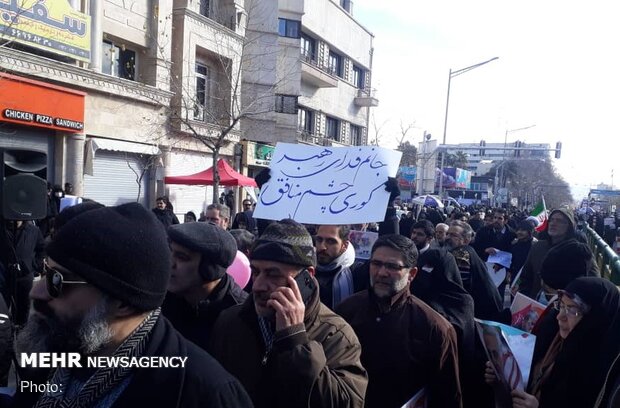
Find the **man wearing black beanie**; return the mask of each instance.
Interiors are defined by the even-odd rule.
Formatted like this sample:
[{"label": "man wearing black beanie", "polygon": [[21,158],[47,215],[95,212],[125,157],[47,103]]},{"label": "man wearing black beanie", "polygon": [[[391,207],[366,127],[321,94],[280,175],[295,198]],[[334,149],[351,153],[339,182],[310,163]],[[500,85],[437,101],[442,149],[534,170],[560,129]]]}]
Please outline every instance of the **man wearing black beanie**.
[{"label": "man wearing black beanie", "polygon": [[169,278],[170,256],[165,229],[152,213],[135,202],[115,207],[105,207],[85,211],[70,218],[49,243],[43,277],[35,283],[31,292],[32,312],[26,325],[17,337],[15,346],[17,359],[22,365],[30,366],[23,354],[38,353],[73,353],[79,357],[77,365],[60,364],[50,373],[44,390],[18,384],[16,406],[54,407],[59,406],[80,406],[133,407],[137,406],[182,407],[214,406],[223,407],[244,407],[253,406],[243,388],[212,357],[179,334],[160,312]]},{"label": "man wearing black beanie", "polygon": [[237,251],[236,241],[230,233],[211,223],[185,223],[169,226],[168,231],[172,256],[171,276],[165,301],[162,310],[164,314],[181,334],[204,349],[208,347],[209,336],[220,311],[241,303],[247,298],[246,294],[225,271],[234,261]]}]

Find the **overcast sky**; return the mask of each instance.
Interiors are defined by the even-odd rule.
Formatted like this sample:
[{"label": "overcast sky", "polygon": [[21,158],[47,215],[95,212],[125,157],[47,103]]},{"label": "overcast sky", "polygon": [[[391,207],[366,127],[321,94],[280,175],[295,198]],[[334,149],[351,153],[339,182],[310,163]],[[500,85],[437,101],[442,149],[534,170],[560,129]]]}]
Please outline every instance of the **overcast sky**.
[{"label": "overcast sky", "polygon": [[576,199],[580,199],[592,187],[601,182],[611,184],[612,171],[615,167],[614,187],[620,185],[620,124],[620,26],[615,2],[595,0],[586,2],[548,0],[542,1],[524,0],[517,2],[474,0],[465,1],[371,0],[354,0],[353,16],[374,34],[373,87],[377,88],[380,106],[374,110],[378,124],[388,120],[383,141],[394,146],[401,120],[406,124],[415,122],[416,128],[408,139],[417,145],[425,129],[441,142],[443,129],[449,69],[456,70],[496,57],[500,59],[452,79],[446,143],[478,142],[483,139],[490,143],[504,143],[505,131],[535,125],[529,129],[510,133],[507,139],[536,143],[563,143],[561,159],[555,161],[556,167],[572,188]]}]

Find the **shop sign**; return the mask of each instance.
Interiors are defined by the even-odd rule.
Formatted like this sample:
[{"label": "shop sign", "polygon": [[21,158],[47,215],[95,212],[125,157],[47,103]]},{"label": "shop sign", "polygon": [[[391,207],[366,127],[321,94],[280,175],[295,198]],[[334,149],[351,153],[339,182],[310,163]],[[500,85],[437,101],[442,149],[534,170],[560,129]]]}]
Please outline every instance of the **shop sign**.
[{"label": "shop sign", "polygon": [[273,154],[275,147],[268,145],[249,141],[244,144],[244,156],[245,160],[244,165],[249,166],[258,166],[267,167],[270,165]]},{"label": "shop sign", "polygon": [[90,16],[73,10],[67,0],[0,0],[0,38],[7,39],[54,53],[70,57],[82,61],[90,62],[90,31],[91,27]]},{"label": "shop sign", "polygon": [[25,125],[52,129],[74,133],[82,133],[84,129],[84,101],[85,93],[66,88],[8,74],[0,73],[0,122],[8,122]]},{"label": "shop sign", "polygon": [[2,111],[3,118],[21,122],[41,125],[52,126],[68,129],[79,131],[83,130],[84,126],[83,122],[74,121],[69,119],[49,116],[41,114],[9,109],[7,108]]}]

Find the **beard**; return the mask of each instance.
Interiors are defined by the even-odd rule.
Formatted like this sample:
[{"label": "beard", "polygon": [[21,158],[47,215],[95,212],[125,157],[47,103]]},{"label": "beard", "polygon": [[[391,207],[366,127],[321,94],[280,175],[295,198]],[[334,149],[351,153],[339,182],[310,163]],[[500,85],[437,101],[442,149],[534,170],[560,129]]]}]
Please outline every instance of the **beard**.
[{"label": "beard", "polygon": [[[386,278],[388,279],[374,279],[371,275],[370,280],[371,286],[374,293],[378,298],[388,298],[393,296],[405,289],[409,283],[408,274],[405,274],[402,278],[398,279]],[[378,286],[377,283],[382,283],[385,285]]]},{"label": "beard", "polygon": [[24,353],[54,352],[58,353],[79,352],[84,355],[89,355],[99,350],[111,340],[114,334],[107,321],[108,311],[108,299],[104,297],[82,317],[66,321],[59,320],[45,303],[33,303],[33,309],[38,311],[42,314],[31,313],[25,326],[18,334],[15,341],[15,354]]}]

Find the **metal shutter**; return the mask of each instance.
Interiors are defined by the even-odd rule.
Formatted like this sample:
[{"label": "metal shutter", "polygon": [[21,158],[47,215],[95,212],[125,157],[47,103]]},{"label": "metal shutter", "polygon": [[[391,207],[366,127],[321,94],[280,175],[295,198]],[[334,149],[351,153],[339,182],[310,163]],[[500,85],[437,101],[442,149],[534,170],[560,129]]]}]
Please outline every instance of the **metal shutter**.
[{"label": "metal shutter", "polygon": [[[138,195],[138,185],[136,181],[136,176],[129,166],[139,172],[143,170],[144,166],[135,153],[117,152],[107,151],[99,149],[96,153],[93,163],[94,176],[84,175],[84,197],[94,200],[108,206],[113,206],[131,202],[136,202]],[[148,169],[141,182],[141,189],[139,202],[144,205],[147,205],[147,199],[148,195],[147,188],[149,184],[150,171]]]}]

